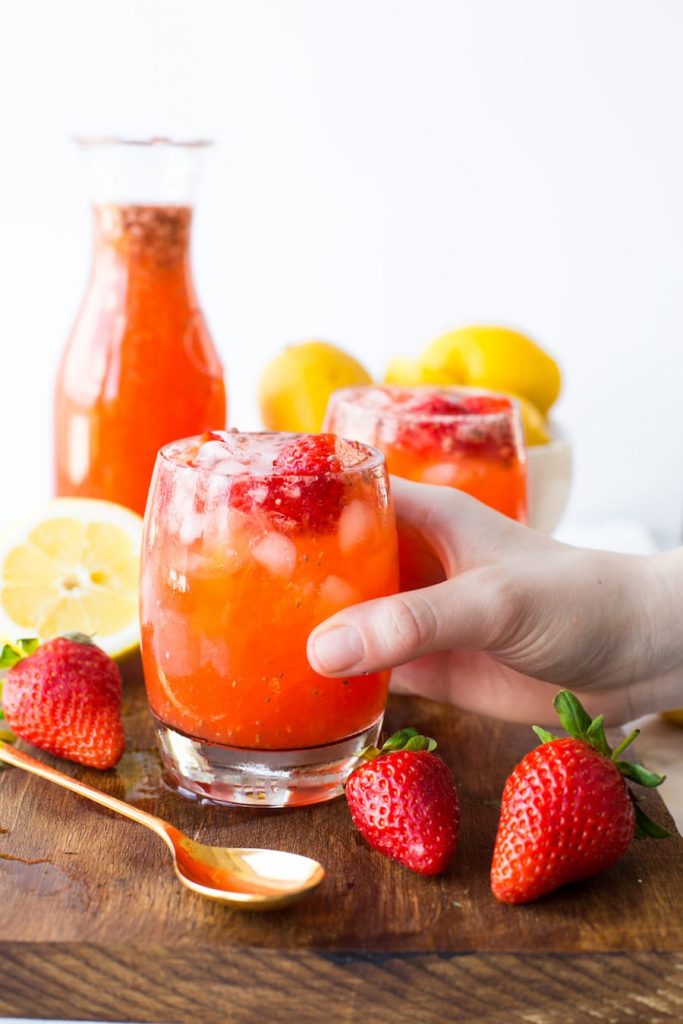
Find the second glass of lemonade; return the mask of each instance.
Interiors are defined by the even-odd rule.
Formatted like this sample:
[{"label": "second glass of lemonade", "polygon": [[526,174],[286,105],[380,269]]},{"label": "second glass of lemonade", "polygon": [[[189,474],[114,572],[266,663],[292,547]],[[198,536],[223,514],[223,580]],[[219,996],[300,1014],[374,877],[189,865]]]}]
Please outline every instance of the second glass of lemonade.
[{"label": "second glass of lemonade", "polygon": [[363,386],[337,390],[331,397],[326,416],[326,428],[348,437],[374,445],[384,452],[389,472],[414,481],[454,487],[464,491],[500,512],[523,523],[527,522],[527,477],[526,454],[519,411],[515,402],[506,396],[462,388]]},{"label": "second glass of lemonade", "polygon": [[232,432],[215,432],[169,444],[158,455],[146,513],[141,582],[142,653],[148,697],[156,723],[167,780],[183,793],[217,802],[279,806],[320,802],[338,795],[360,749],[378,738],[387,695],[389,672],[330,680],[315,673],[306,659],[306,641],[313,628],[342,607],[395,592],[398,586],[397,537],[384,458],[375,448],[325,435]]}]

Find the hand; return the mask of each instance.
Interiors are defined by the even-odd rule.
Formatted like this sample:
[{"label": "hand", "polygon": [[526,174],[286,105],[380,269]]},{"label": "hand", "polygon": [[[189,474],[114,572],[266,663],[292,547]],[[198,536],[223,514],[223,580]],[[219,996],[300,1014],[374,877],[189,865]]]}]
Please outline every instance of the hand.
[{"label": "hand", "polygon": [[592,714],[604,713],[609,722],[624,722],[647,712],[683,705],[683,550],[650,556],[633,556],[569,547],[500,515],[457,490],[392,479],[404,570],[408,566],[418,588],[344,609],[316,628],[308,640],[309,663],[323,675],[335,676],[394,667],[392,689],[420,694],[470,710],[509,720],[545,723],[553,721],[552,698],[560,687],[583,691],[582,699]]}]

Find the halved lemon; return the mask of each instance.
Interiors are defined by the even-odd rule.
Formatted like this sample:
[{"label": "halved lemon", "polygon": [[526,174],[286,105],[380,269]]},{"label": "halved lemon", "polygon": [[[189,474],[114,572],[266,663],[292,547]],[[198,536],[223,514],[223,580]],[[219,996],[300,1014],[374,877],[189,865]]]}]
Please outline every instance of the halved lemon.
[{"label": "halved lemon", "polygon": [[113,657],[122,657],[139,644],[138,605],[138,582],[142,519],[134,512],[111,502],[81,498],[57,498],[34,510],[0,532],[0,643],[21,637],[38,636],[42,641],[69,632],[89,633],[97,644]]}]

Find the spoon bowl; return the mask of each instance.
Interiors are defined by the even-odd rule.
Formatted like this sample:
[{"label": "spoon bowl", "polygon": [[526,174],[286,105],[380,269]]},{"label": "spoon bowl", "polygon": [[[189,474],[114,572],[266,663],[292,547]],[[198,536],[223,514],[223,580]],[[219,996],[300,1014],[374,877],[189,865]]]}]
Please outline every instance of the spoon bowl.
[{"label": "spoon bowl", "polygon": [[266,849],[213,847],[196,842],[169,826],[172,835],[175,871],[181,882],[195,892],[212,899],[225,901],[228,892],[230,902],[254,910],[267,910],[290,904],[317,886],[324,878],[324,870],[318,862],[302,855]]},{"label": "spoon bowl", "polygon": [[246,910],[269,910],[283,907],[296,901],[314,889],[324,879],[324,869],[316,860],[294,853],[265,849],[215,847],[196,842],[164,820],[86,784],[49,766],[2,741],[0,745],[0,761],[22,769],[63,787],[149,828],[162,838],[172,853],[176,875],[187,888],[205,897]]}]

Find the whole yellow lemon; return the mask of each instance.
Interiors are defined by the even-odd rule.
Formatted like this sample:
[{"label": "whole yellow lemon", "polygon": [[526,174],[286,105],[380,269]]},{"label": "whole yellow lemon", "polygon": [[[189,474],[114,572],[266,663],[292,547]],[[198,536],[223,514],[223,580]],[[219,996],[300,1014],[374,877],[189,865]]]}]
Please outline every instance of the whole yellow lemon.
[{"label": "whole yellow lemon", "polygon": [[415,387],[419,384],[441,384],[452,383],[452,381],[432,380],[419,359],[415,359],[408,355],[397,355],[390,363],[384,375],[384,384],[396,384],[402,387]]},{"label": "whole yellow lemon", "polygon": [[429,344],[419,358],[423,374],[441,374],[443,380],[515,394],[526,398],[544,415],[560,395],[561,378],[559,367],[549,354],[528,337],[516,331],[500,326],[471,325],[450,331]]},{"label": "whole yellow lemon", "polygon": [[336,346],[322,341],[309,341],[289,346],[265,367],[259,383],[259,404],[263,424],[270,430],[316,433],[321,429],[328,400],[333,391],[343,387],[371,383],[371,376],[356,359]]},{"label": "whole yellow lemon", "polygon": [[391,360],[384,375],[384,383],[391,385],[407,386],[432,385],[444,386],[462,384],[461,376],[451,374],[448,367],[427,366],[420,358],[404,357],[400,356]]}]

